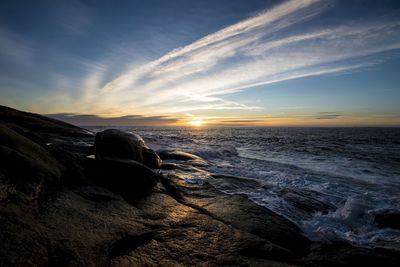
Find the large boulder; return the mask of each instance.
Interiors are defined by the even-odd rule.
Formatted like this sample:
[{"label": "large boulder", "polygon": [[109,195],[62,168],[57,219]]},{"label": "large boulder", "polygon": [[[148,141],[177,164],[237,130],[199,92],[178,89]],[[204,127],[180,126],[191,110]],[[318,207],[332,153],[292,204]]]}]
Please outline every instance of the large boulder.
[{"label": "large boulder", "polygon": [[142,138],[138,135],[131,133],[115,129],[109,129],[104,131],[97,133],[95,139],[95,156],[97,160],[112,159],[132,160],[143,164],[151,168],[159,169],[161,165],[161,160],[159,156],[151,149],[147,147]]},{"label": "large boulder", "polygon": [[135,134],[115,129],[109,129],[104,131],[97,133],[95,139],[95,155],[96,161],[93,162],[94,166],[90,175],[92,175],[98,183],[122,195],[126,198],[130,198],[148,192],[155,186],[159,176],[150,168],[159,169],[161,165],[161,160],[155,152],[146,146],[142,138]]}]

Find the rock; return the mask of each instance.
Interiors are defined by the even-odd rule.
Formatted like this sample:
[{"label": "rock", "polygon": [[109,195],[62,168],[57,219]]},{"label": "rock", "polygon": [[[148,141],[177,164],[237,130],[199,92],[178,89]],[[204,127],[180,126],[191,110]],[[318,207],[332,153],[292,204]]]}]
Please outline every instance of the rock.
[{"label": "rock", "polygon": [[154,235],[152,232],[142,234],[133,236],[131,235],[125,236],[119,240],[118,240],[112,244],[109,250],[108,257],[109,258],[116,258],[117,256],[121,256],[126,254],[134,250],[140,246],[142,246],[149,242],[153,239]]},{"label": "rock", "polygon": [[387,228],[400,229],[400,212],[396,210],[386,210],[384,211],[379,213],[375,215],[374,223],[379,227],[382,228]]},{"label": "rock", "polygon": [[279,192],[284,200],[291,204],[295,208],[300,210],[304,213],[307,218],[312,218],[313,214],[319,212],[325,214],[336,209],[336,207],[328,203],[323,202],[317,199],[316,196],[319,192],[303,191],[291,189],[283,189],[279,191]]},{"label": "rock", "polygon": [[109,129],[96,134],[94,147],[96,160],[92,169],[91,175],[94,179],[93,180],[110,189],[121,194],[125,197],[131,197],[138,194],[147,192],[156,185],[158,177],[150,168],[154,168],[159,169],[161,165],[161,160],[155,152],[146,146],[142,138],[138,135],[114,129]]},{"label": "rock", "polygon": [[398,252],[381,249],[372,249],[355,247],[345,242],[336,241],[329,244],[318,243],[314,243],[311,248],[310,254],[301,260],[307,265],[312,266],[327,266],[331,267],[342,266],[366,266],[370,267],[381,266],[397,266],[400,262],[398,256]]},{"label": "rock", "polygon": [[144,146],[142,150],[143,156],[143,164],[151,168],[156,169],[160,169],[161,167],[162,162],[160,157],[159,157],[155,151],[145,146]]},{"label": "rock", "polygon": [[[40,196],[46,195],[56,190],[61,184],[61,177],[64,170],[63,166],[55,159],[41,146],[3,125],[0,125],[0,157],[1,159],[0,172],[5,178],[7,184],[10,184],[17,194],[21,193],[27,197],[32,199],[36,199]],[[2,196],[6,197],[7,193]]]},{"label": "rock", "polygon": [[[87,154],[91,153],[92,147],[88,144],[93,143],[94,134],[89,131],[67,123],[36,114],[16,110],[8,107],[0,106],[0,124],[10,130],[15,138],[19,138],[14,142],[24,146],[29,142],[33,148],[32,149],[20,148],[19,152],[14,151],[11,156],[13,159],[8,159],[19,173],[18,175],[6,175],[9,179],[13,179],[17,176],[24,177],[24,187],[30,187],[30,192],[37,191],[46,192],[54,191],[56,187],[60,188],[67,184],[78,184],[84,178],[81,174],[83,170],[83,160]],[[39,177],[47,177],[46,179],[39,178],[39,180],[48,181],[44,183],[27,183]],[[49,170],[44,170],[47,168],[52,169],[52,179],[48,176]],[[4,140],[4,142],[9,144],[9,140]],[[20,160],[20,166],[15,166]],[[44,165],[53,165],[45,168]],[[57,167],[53,166],[56,161]],[[47,160],[42,160],[44,156]],[[33,167],[41,165],[42,167]],[[2,153],[6,153],[4,149]],[[55,174],[55,169],[58,169]],[[6,166],[3,167],[11,169]]]},{"label": "rock", "polygon": [[[156,192],[138,200],[134,203],[134,207],[144,212],[146,216],[153,223],[147,225],[153,229],[153,234],[148,236],[137,248],[138,240],[144,240],[136,237],[128,245],[123,237],[124,248],[135,247],[134,251],[127,251],[112,260],[112,266],[185,266],[189,265],[202,266],[298,266],[291,261],[294,257],[284,249],[244,230],[239,229],[197,209],[175,200],[168,194]],[[284,264],[289,261],[292,264]]]},{"label": "rock", "polygon": [[177,165],[173,163],[163,163],[161,166],[161,170],[173,170],[177,168]]},{"label": "rock", "polygon": [[164,160],[168,160],[169,159],[186,161],[187,160],[192,160],[201,159],[200,157],[196,156],[196,155],[181,151],[175,150],[171,151],[165,150],[160,150],[162,151],[158,151],[158,155]]},{"label": "rock", "polygon": [[15,127],[24,132],[28,135],[41,135],[40,138],[47,137],[52,135],[74,137],[82,138],[87,137],[93,137],[93,133],[89,131],[67,123],[57,120],[53,119],[37,114],[19,111],[5,106],[0,106],[0,123],[11,128]]},{"label": "rock", "polygon": [[127,160],[104,157],[101,161],[88,159],[88,176],[98,184],[106,187],[115,192],[119,193],[123,196],[128,199],[143,195],[144,194],[149,192],[156,184],[158,180],[157,174],[152,170],[146,166],[134,160]]},{"label": "rock", "polygon": [[5,267],[10,266],[49,266],[49,247],[45,244],[49,244],[50,242],[46,235],[46,231],[48,231],[35,217],[32,211],[32,207],[23,207],[14,203],[10,203],[6,206],[1,202],[0,209],[0,241],[0,265]]},{"label": "rock", "polygon": [[194,166],[198,166],[202,167],[203,166],[207,166],[211,165],[211,163],[196,155],[181,151],[175,150],[170,151],[168,150],[162,150],[157,152],[161,159],[164,160],[173,160],[184,161],[188,161],[188,163]]},{"label": "rock", "polygon": [[170,192],[178,201],[209,215],[213,218],[219,220],[236,228],[258,236],[290,252],[294,255],[301,255],[307,253],[309,247],[311,242],[307,238],[303,236],[299,228],[291,222],[283,217],[267,209],[256,204],[243,195],[226,195],[221,193],[208,183],[198,184],[187,184],[183,178],[173,174],[169,174],[162,178],[162,182]]},{"label": "rock", "polygon": [[[233,227],[195,209],[176,201],[165,192],[157,191],[144,197],[132,201],[131,205],[115,196],[115,200],[106,201],[92,201],[80,195],[89,188],[85,187],[74,191],[66,191],[59,194],[47,207],[41,216],[36,242],[46,244],[42,247],[47,248],[52,263],[57,266],[184,266],[192,265],[197,266],[299,266],[291,261],[292,255],[283,249],[257,236]],[[19,264],[26,263],[29,259],[21,259]],[[100,190],[99,194],[105,194],[104,190]]]},{"label": "rock", "polygon": [[102,161],[105,157],[118,159],[133,160],[137,162],[142,163],[151,168],[159,169],[161,165],[161,160],[159,156],[152,150],[146,146],[142,138],[138,135],[123,131],[115,129],[110,129],[97,133],[95,139],[95,158]]},{"label": "rock", "polygon": [[96,159],[100,160],[104,160],[104,157],[124,159],[128,159],[136,161],[142,164],[143,158],[142,150],[144,146],[144,142],[142,138],[138,135],[122,131],[115,129],[108,129],[101,132],[98,132],[95,137],[95,155]]}]

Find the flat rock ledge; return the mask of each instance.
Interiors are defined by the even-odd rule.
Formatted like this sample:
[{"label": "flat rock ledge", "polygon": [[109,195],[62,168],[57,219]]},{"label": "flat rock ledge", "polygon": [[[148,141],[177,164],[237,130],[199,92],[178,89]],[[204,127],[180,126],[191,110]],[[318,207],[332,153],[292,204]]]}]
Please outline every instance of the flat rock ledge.
[{"label": "flat rock ledge", "polygon": [[[268,209],[258,206],[242,195],[227,195],[218,191],[206,181],[201,184],[188,184],[177,171],[170,170],[157,174],[157,178],[143,195],[129,189],[130,182],[120,181],[110,169],[126,163],[117,162],[115,167],[102,166],[108,170],[97,175],[95,161],[86,156],[93,155],[94,134],[74,126],[38,115],[23,112],[0,106],[0,198],[0,266],[226,266],[400,266],[400,252],[378,249],[357,248],[345,243],[322,244],[308,240],[296,225]],[[195,169],[203,159],[180,153],[170,154],[164,153],[161,158],[169,157],[187,163],[192,161]],[[138,168],[129,163],[123,168]],[[123,179],[130,179],[124,170]],[[133,179],[140,179],[140,175],[136,174]],[[121,182],[123,186],[114,185]]]}]

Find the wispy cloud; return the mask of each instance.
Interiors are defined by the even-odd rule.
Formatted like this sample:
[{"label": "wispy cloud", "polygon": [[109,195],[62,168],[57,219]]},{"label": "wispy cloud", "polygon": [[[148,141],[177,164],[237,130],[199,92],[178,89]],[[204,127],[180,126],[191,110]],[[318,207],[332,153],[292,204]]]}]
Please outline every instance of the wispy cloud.
[{"label": "wispy cloud", "polygon": [[261,108],[225,100],[224,96],[254,87],[304,77],[351,72],[380,64],[384,59],[378,60],[372,56],[385,52],[400,49],[400,21],[390,21],[350,22],[339,25],[323,25],[316,23],[317,27],[309,23],[330,8],[334,8],[332,1],[309,0],[292,0],[283,3],[246,20],[237,23],[205,37],[191,44],[174,50],[158,59],[128,70],[115,79],[96,89],[98,93],[93,95],[91,91],[93,107],[92,112],[103,113],[108,109],[118,109],[123,113],[137,113],[144,114],[185,112],[193,110],[212,109],[255,109]]},{"label": "wispy cloud", "polygon": [[343,117],[343,114],[342,114],[338,112],[320,112],[316,113],[314,118],[317,119],[325,119],[323,120],[330,119],[335,119]]},{"label": "wispy cloud", "polygon": [[77,125],[94,126],[149,126],[160,125],[158,126],[167,125],[171,125],[177,123],[178,119],[174,118],[170,118],[163,116],[151,116],[131,115],[115,117],[103,117],[95,115],[76,114],[64,113],[59,113],[57,114],[47,114],[47,116],[55,119],[62,120],[69,123]]}]

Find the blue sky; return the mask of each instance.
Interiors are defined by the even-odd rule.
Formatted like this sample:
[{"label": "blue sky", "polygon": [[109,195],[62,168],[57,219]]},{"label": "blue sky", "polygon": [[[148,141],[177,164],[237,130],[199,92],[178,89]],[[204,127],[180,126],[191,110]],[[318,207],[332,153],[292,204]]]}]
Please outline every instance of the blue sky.
[{"label": "blue sky", "polygon": [[368,126],[400,126],[400,1],[346,1],[324,0],[268,1],[264,0],[164,1],[49,1],[2,1],[0,11],[0,104],[54,116],[78,124],[100,124],[104,123],[156,125],[177,124],[183,125],[195,121],[207,124],[241,125]]}]

